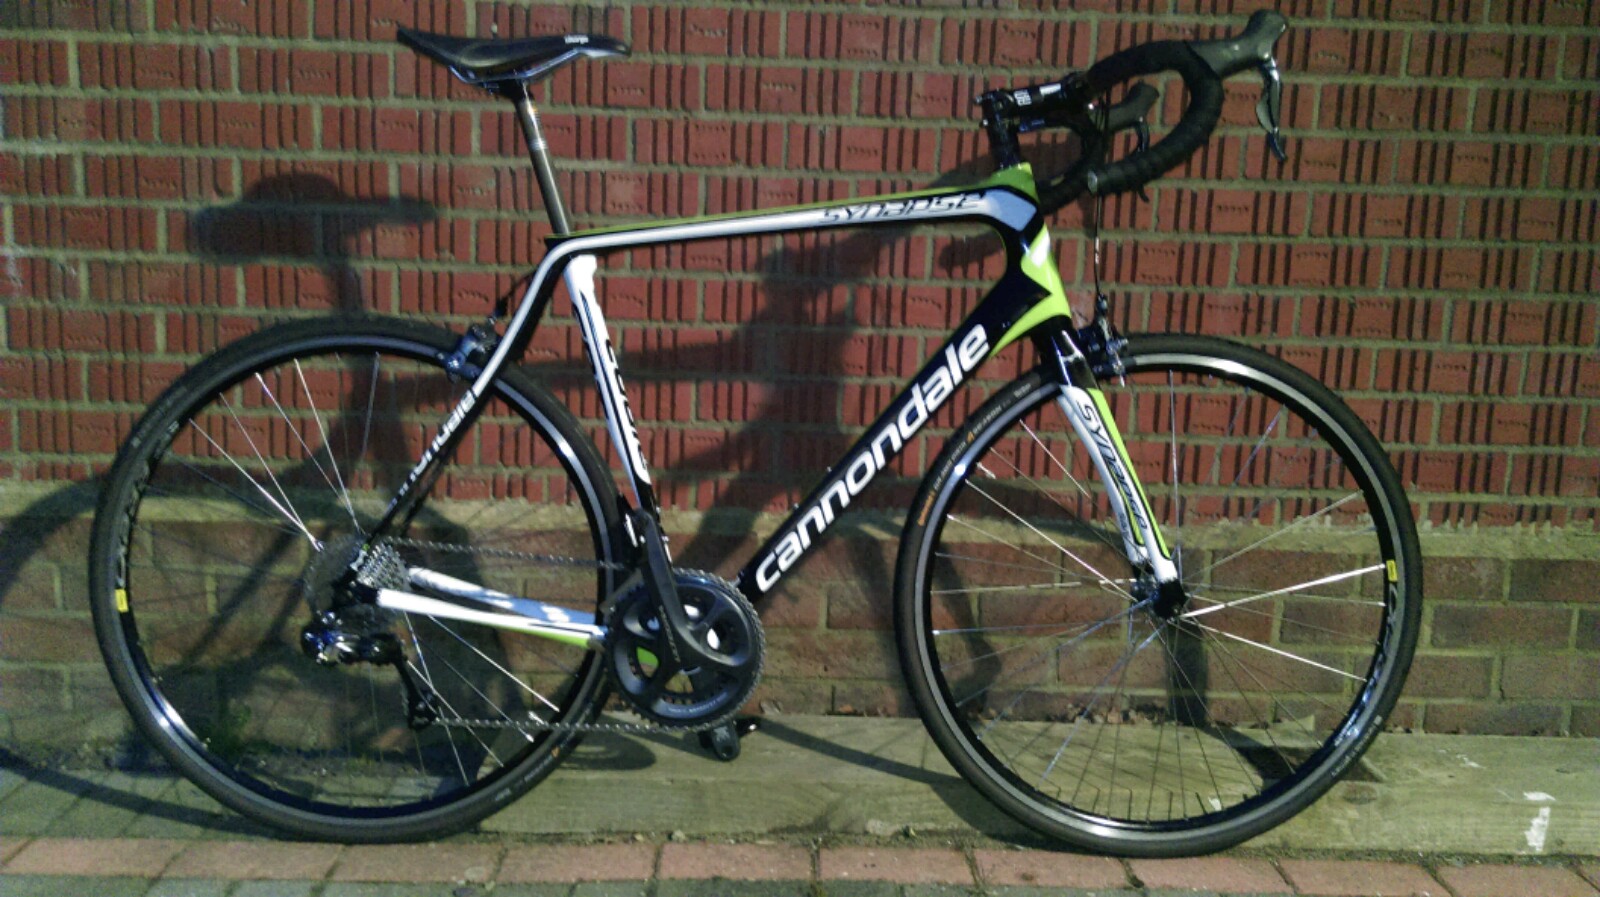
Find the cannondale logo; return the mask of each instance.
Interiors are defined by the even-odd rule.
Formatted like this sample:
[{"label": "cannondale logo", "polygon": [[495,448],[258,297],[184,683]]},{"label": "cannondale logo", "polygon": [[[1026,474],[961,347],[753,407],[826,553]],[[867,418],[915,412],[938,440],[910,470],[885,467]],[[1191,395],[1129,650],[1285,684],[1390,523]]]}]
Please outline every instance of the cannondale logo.
[{"label": "cannondale logo", "polygon": [[898,412],[873,433],[865,445],[824,488],[818,498],[799,515],[798,522],[777,542],[776,546],[756,567],[755,582],[762,591],[769,589],[837,518],[850,503],[937,411],[965,378],[989,354],[990,346],[982,325],[975,327],[945,348],[942,362],[915,384]]}]

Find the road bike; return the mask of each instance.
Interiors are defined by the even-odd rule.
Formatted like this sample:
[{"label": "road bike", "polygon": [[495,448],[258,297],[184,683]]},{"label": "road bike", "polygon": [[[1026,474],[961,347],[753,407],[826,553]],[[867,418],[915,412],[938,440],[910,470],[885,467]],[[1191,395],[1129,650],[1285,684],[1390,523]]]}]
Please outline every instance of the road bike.
[{"label": "road bike", "polygon": [[[401,30],[400,41],[514,103],[554,233],[517,301],[461,334],[412,320],[365,317],[274,325],[206,357],[166,391],[136,425],[107,477],[95,522],[89,572],[97,635],[117,689],[140,729],[183,774],[231,809],[297,836],[352,841],[414,840],[468,827],[535,786],[591,731],[688,730],[729,754],[730,725],[762,672],[766,641],[756,607],[856,504],[858,497],[1000,353],[1025,353],[1026,372],[995,389],[950,432],[907,512],[895,574],[893,614],[904,678],[929,733],[957,772],[997,805],[1040,832],[1078,847],[1135,856],[1210,852],[1262,832],[1312,803],[1362,755],[1397,700],[1418,634],[1422,573],[1411,509],[1382,447],[1341,399],[1293,365],[1233,342],[1193,334],[1119,334],[1102,298],[1092,321],[1073,321],[1045,216],[1071,199],[1134,190],[1178,165],[1205,142],[1219,119],[1225,77],[1254,70],[1264,79],[1258,116],[1279,156],[1277,41],[1287,21],[1262,11],[1234,38],[1135,45],[1058,82],[986,92],[978,100],[996,171],[973,184],[782,209],[571,231],[529,87],[570,61],[626,55],[624,44],[600,35],[480,40]],[[1004,245],[1005,272],[732,580],[674,565],[661,530],[658,501],[596,289],[599,256],[695,240],[961,222],[987,225]],[[612,470],[568,406],[518,364],[561,281],[572,303],[618,469]],[[1188,93],[1181,121],[1152,146],[1143,122],[1157,92],[1141,82],[1110,103],[1113,86],[1175,71]],[[1018,150],[1020,133],[1067,128],[1083,150],[1066,171],[1038,181]],[[1114,136],[1134,131],[1140,151],[1109,161]],[[599,716],[613,700],[639,721]]]}]

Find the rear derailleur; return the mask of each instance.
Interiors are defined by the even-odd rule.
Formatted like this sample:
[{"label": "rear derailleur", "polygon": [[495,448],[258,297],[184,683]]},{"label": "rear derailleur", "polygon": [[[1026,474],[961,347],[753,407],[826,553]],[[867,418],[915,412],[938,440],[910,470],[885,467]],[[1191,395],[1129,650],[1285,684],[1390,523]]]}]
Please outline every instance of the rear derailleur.
[{"label": "rear derailleur", "polygon": [[354,604],[339,609],[320,612],[302,629],[300,643],[303,652],[324,668],[362,663],[394,666],[404,687],[408,726],[415,731],[425,729],[439,720],[438,699],[433,690],[417,680],[408,668],[401,641],[388,629],[387,614],[371,605]]}]

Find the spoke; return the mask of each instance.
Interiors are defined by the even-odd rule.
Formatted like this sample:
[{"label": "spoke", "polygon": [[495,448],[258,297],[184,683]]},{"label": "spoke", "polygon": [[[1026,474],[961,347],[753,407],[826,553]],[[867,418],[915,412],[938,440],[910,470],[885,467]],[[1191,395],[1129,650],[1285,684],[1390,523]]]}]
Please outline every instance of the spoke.
[{"label": "spoke", "polygon": [[[262,507],[247,496],[218,481],[183,458],[177,458],[177,463],[205,479],[233,497],[243,506],[253,511],[267,521],[263,522],[256,517],[229,508],[229,513],[240,519],[254,522],[258,522],[287,534],[298,536],[301,530],[277,522],[271,509]],[[181,500],[189,497],[175,490],[160,486],[151,485],[146,487],[146,493]]]},{"label": "spoke", "polygon": [[1251,468],[1254,462],[1281,421],[1287,409],[1280,407],[1279,411],[1274,416],[1265,429],[1240,468],[1230,486],[1237,486],[1240,480]]},{"label": "spoke", "polygon": [[[560,708],[526,683],[520,678],[442,621],[435,617],[425,617],[439,628],[466,647],[513,682],[521,689],[552,710],[558,712]],[[534,718],[542,724],[546,721],[536,716]]]},{"label": "spoke", "polygon": [[[1161,640],[1162,648],[1171,669],[1177,672],[1186,691],[1198,696],[1201,692],[1186,668],[1175,652],[1169,639],[1164,634]],[[1197,734],[1195,740],[1195,745],[1200,754],[1200,761],[1211,783],[1214,796],[1212,808],[1213,813],[1221,809],[1220,801],[1222,790],[1205,746],[1205,739]],[[1182,764],[1181,750],[1182,732],[1175,730],[1175,740],[1179,746],[1180,774],[1180,800],[1184,800],[1188,789],[1183,787],[1181,776]],[[1164,633],[1173,628],[1169,625],[1165,625],[1157,630]],[[1190,723],[1189,728],[1194,729],[1200,728]]]},{"label": "spoke", "polygon": [[[1108,546],[1119,552],[1123,547],[1114,542],[1099,528],[1090,526],[1079,514],[1069,508],[1025,472],[1003,456],[996,456],[1047,499],[1072,518],[1081,522],[1092,531],[1097,538]],[[1081,494],[1092,502],[1093,498],[1082,485],[1053,454],[1025,423],[1018,421],[1051,460],[1076,487]],[[980,471],[995,479],[980,462],[978,466]]]},{"label": "spoke", "polygon": [[1208,632],[1245,644],[1252,646],[1276,655],[1295,661],[1365,684],[1367,680],[1365,678],[1281,649],[1276,648],[1241,636],[1208,626],[1202,623],[1196,623],[1200,628]]},{"label": "spoke", "polygon": [[1053,546],[1064,555],[1070,558],[1094,576],[1104,585],[1108,585],[1128,599],[1133,600],[1131,594],[1117,586],[1114,581],[1104,575],[1092,565],[1040,530],[1033,524],[990,495],[974,482],[969,480],[969,486],[1018,522]]},{"label": "spoke", "polygon": [[[501,705],[482,690],[470,678],[465,675],[446,657],[441,656],[437,660],[468,687],[485,704],[490,707],[506,722],[518,727],[517,731],[523,735],[530,742],[534,740],[526,731],[520,727],[519,721],[512,717]],[[504,765],[498,756],[491,749],[487,749],[489,754],[497,764]],[[528,715],[541,724],[545,722],[530,711]]]},{"label": "spoke", "polygon": [[[401,614],[411,639],[416,656],[416,661],[406,660],[407,664],[418,671],[423,680],[432,688],[432,677],[428,670],[426,656],[412,621],[410,614]],[[453,731],[453,727],[445,726],[446,740],[461,776],[463,784],[470,783]],[[434,688],[435,695],[450,709],[447,700]],[[476,739],[476,733],[468,731]]]},{"label": "spoke", "polygon": [[[1046,590],[1057,591],[1075,588],[1080,588],[1099,584],[1081,580],[1076,582],[1066,583],[1048,583],[1013,585],[1003,585],[959,588],[955,589],[929,589],[929,595],[974,594],[999,592],[1040,591]],[[1132,583],[1132,579],[1123,582]]]},{"label": "spoke", "polygon": [[[1127,651],[1118,661],[1090,690],[1096,695],[1078,715],[1064,740],[1041,775],[1039,780],[1041,787],[1080,730],[1090,711],[1101,702],[1103,696],[1099,690],[1114,676],[1119,676],[1135,656],[1162,632],[1160,627],[1155,627],[1148,636]],[[1078,786],[1080,789],[1088,770],[1087,761],[1079,778]],[[1093,747],[1089,751],[1093,755]]]},{"label": "spoke", "polygon": [[365,458],[369,445],[375,399],[377,390],[380,356],[374,351],[372,359],[372,369],[370,375],[369,390],[364,419],[360,452],[356,455],[354,460]]},{"label": "spoke", "polygon": [[191,420],[190,425],[228,461],[287,521],[295,525],[296,529],[307,538],[316,549],[320,551],[320,544],[299,517],[281,504],[223,448]]},{"label": "spoke", "polygon": [[[1050,636],[1043,636],[1033,641],[1058,637],[1082,630],[1066,642],[1060,644],[1055,651],[1079,641],[1106,626],[1128,617],[1143,605],[1133,605],[1106,619],[1091,624],[1087,623],[1057,631]],[[942,669],[950,670],[1022,649],[1036,646],[1031,642],[1006,648],[942,665]],[[975,695],[970,695],[957,702],[958,705],[965,703]],[[1017,671],[1019,673],[1032,668],[1031,664]],[[975,694],[979,694],[994,686],[992,685]]]},{"label": "spoke", "polygon": [[[1298,599],[1324,601],[1355,605],[1377,607],[1386,607],[1385,601],[1342,596],[1334,596],[1297,592],[1294,596]],[[1257,589],[1231,586],[1206,585],[1197,587],[1189,593],[1191,598],[1219,603],[1219,600],[1207,597],[1211,592],[1230,592],[1256,594]]]},{"label": "spoke", "polygon": [[278,412],[286,427],[305,452],[306,459],[320,475],[329,488],[337,493],[338,489],[320,462],[316,458],[316,453],[305,440],[299,429],[268,386],[260,372],[256,372],[254,378],[262,392]]},{"label": "spoke", "polygon": [[[343,500],[356,531],[364,532],[358,521],[349,492],[341,473],[319,410],[307,384],[298,357],[294,364],[299,382],[309,404],[318,430],[321,443],[326,453],[337,484],[337,489]],[[321,464],[316,463],[314,451],[310,456],[312,461],[317,464],[318,470],[321,471]]]},{"label": "spoke", "polygon": [[[935,558],[964,561],[978,564],[1037,573],[1070,573],[1066,568],[1047,564],[1049,560],[1038,558],[1048,566],[1041,567],[1010,563],[950,552],[935,552]],[[980,534],[1000,544],[1010,547],[1029,557],[1035,556],[995,536],[955,515],[950,515],[950,521]]]},{"label": "spoke", "polygon": [[1353,492],[1348,495],[1332,503],[1307,516],[1297,519],[1294,523],[1274,530],[1262,538],[1222,558],[1215,561],[1197,574],[1196,578],[1204,578],[1205,574],[1253,550],[1266,543],[1305,526],[1345,504],[1360,497],[1360,492]]},{"label": "spoke", "polygon": [[1269,591],[1185,612],[1179,616],[1186,619],[1190,619],[1229,608],[1270,598],[1275,596],[1294,593],[1302,590],[1346,580],[1384,569],[1382,564],[1367,567],[1319,578],[1295,585]]}]

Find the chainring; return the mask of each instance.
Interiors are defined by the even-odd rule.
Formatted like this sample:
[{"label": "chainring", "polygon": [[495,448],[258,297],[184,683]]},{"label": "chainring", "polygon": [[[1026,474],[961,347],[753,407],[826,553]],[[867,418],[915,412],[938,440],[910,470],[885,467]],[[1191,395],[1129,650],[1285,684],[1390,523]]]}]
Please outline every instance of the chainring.
[{"label": "chainring", "polygon": [[747,700],[759,680],[764,662],[764,635],[756,610],[732,583],[707,572],[679,569],[674,571],[677,592],[691,621],[691,631],[700,648],[718,657],[729,669],[690,668],[675,672],[660,660],[672,654],[664,622],[644,585],[640,584],[617,600],[607,618],[607,665],[617,689],[634,710],[650,721],[668,728],[697,728],[731,715]]}]

